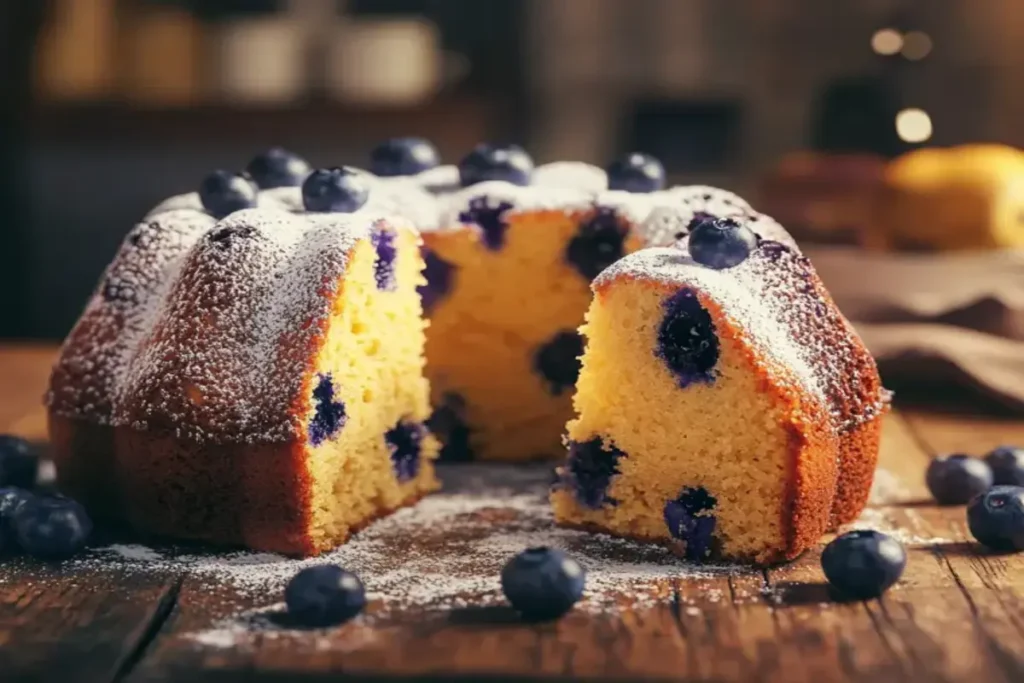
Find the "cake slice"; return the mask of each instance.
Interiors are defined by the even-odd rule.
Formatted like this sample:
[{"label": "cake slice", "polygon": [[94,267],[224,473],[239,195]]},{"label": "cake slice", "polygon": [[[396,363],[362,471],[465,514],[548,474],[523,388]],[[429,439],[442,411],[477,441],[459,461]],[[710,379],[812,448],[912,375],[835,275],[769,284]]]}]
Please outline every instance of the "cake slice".
[{"label": "cake slice", "polygon": [[677,545],[690,560],[718,558],[767,564],[795,557],[836,524],[854,519],[865,505],[877,457],[881,415],[888,404],[874,362],[846,320],[838,312],[807,259],[786,243],[760,238],[741,221],[702,220],[678,247],[643,249],[620,260],[593,281],[594,295],[583,330],[587,341],[575,398],[576,418],[568,424],[568,455],[551,498],[558,523]]},{"label": "cake slice", "polygon": [[204,196],[200,209],[184,199],[153,215],[129,234],[57,361],[47,398],[58,474],[66,491],[143,532],[310,556],[338,545],[360,527],[438,487],[432,464],[438,445],[426,428],[429,386],[423,375],[424,322],[417,287],[423,282],[419,233],[404,219],[378,211],[371,184],[354,172],[336,169],[313,172],[303,187],[304,209],[244,189],[244,179],[229,176],[213,199]]}]

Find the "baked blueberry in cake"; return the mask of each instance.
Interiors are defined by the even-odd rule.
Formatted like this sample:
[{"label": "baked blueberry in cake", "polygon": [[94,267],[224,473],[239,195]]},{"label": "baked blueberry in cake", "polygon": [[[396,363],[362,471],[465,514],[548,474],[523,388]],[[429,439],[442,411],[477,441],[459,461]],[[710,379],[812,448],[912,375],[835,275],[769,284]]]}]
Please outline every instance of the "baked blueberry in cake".
[{"label": "baked blueberry in cake", "polygon": [[568,425],[569,453],[551,498],[558,523],[675,545],[686,558],[696,561],[720,558],[766,564],[794,558],[832,528],[855,518],[865,506],[877,458],[881,418],[889,402],[873,361],[848,322],[839,313],[808,260],[793,247],[755,232],[755,219],[688,217],[688,235],[673,247],[644,248],[616,262],[593,281],[594,297],[582,329],[586,342],[574,403],[576,416]]},{"label": "baked blueberry in cake", "polygon": [[422,283],[421,237],[406,217],[423,209],[397,197],[430,198],[425,192],[405,194],[354,168],[331,168],[306,173],[301,183],[260,191],[246,175],[216,172],[203,182],[201,191],[167,200],[129,233],[62,349],[47,394],[51,438],[62,489],[77,496],[98,518],[126,523],[145,532],[299,555],[315,554],[335,546],[371,520],[417,499],[438,486],[432,465],[439,445],[423,426],[430,413],[428,381],[423,377],[424,322],[418,288]]}]

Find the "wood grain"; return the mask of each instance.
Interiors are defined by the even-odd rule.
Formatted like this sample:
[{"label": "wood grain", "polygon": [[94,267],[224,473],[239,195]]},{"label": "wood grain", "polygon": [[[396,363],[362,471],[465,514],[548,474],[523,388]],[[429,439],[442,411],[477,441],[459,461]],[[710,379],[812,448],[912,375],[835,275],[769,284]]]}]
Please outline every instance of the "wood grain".
[{"label": "wood grain", "polygon": [[[1024,442],[1024,420],[981,417],[963,412],[905,409],[889,417],[884,426],[881,466],[890,488],[864,519],[898,535],[908,544],[910,560],[902,582],[879,600],[844,603],[829,591],[820,570],[820,547],[788,565],[767,570],[657,581],[648,587],[653,603],[622,593],[617,610],[576,611],[554,624],[525,625],[504,607],[387,611],[374,604],[363,619],[329,631],[304,632],[277,626],[233,637],[233,647],[218,646],[213,626],[240,628],[249,619],[238,615],[279,601],[279,596],[249,595],[228,583],[187,574],[149,572],[121,575],[116,568],[99,566],[86,572],[8,561],[0,571],[0,679],[43,681],[271,681],[387,679],[446,680],[665,680],[785,683],[943,681],[1024,681],[1024,556],[988,554],[968,537],[962,507],[939,508],[931,502],[922,477],[929,458],[946,451],[982,452],[1002,442]],[[0,396],[0,428],[39,437],[45,425],[38,403],[53,349],[20,348],[0,351],[0,385],[19,387]]]}]

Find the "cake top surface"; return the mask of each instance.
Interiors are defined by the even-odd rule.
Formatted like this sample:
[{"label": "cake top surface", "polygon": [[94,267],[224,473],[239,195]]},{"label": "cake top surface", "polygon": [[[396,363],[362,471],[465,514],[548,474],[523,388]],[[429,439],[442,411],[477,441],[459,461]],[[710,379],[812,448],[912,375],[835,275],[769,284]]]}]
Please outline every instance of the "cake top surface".
[{"label": "cake top surface", "polygon": [[723,313],[741,330],[762,359],[775,368],[777,378],[790,377],[826,407],[836,431],[844,431],[876,415],[889,397],[880,384],[874,363],[856,333],[834,305],[808,259],[783,243],[763,239],[748,259],[735,267],[718,270],[697,263],[690,256],[683,243],[678,247],[656,247],[643,249],[621,259],[599,275],[592,284],[596,292],[620,280],[642,280],[659,282],[674,288],[690,288],[709,297],[719,305]]},{"label": "cake top surface", "polygon": [[152,214],[129,233],[69,338],[54,373],[46,401],[57,414],[87,417],[106,424],[161,428],[196,440],[279,441],[295,435],[300,426],[290,410],[308,370],[306,364],[316,339],[325,329],[335,293],[354,247],[378,229],[412,229],[401,219],[388,219],[370,203],[354,213],[294,213],[261,198],[260,207],[238,211],[218,221],[196,208],[173,208]]}]

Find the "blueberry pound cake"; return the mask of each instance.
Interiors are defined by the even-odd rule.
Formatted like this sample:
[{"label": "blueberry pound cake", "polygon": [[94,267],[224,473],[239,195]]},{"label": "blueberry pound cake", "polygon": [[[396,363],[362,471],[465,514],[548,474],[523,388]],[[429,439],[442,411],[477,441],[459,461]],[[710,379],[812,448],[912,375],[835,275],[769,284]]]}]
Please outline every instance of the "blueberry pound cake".
[{"label": "blueberry pound cake", "polygon": [[[405,178],[431,188],[439,202],[438,228],[424,231],[427,284],[423,290],[425,312],[431,322],[427,331],[427,368],[435,410],[432,423],[444,445],[442,459],[526,460],[560,457],[565,422],[572,416],[572,397],[584,344],[578,330],[591,299],[590,283],[603,269],[644,244],[669,243],[685,235],[689,219],[696,214],[755,216],[754,210],[733,194],[706,187],[666,187],[662,164],[646,154],[629,154],[603,169],[583,163],[559,162],[535,167],[529,156],[519,147],[480,145],[454,167],[404,164]],[[754,218],[754,224],[768,236],[778,228],[770,220]],[[435,156],[423,152],[415,157],[436,160]],[[394,155],[390,147],[379,156]]]},{"label": "blueberry pound cake", "polygon": [[[347,168],[312,171],[283,154],[258,163],[252,176],[218,172],[205,179],[199,192],[168,200],[129,233],[63,347],[46,396],[53,449],[62,489],[84,502],[99,517],[149,533],[310,556],[338,545],[365,523],[416,500],[438,486],[433,467],[438,445],[427,429],[429,390],[424,374],[424,324],[418,288],[422,283],[421,238],[407,220],[381,208],[391,203],[374,197],[378,189],[365,174]],[[258,189],[253,178],[267,178],[270,189]]]},{"label": "blueberry pound cake", "polygon": [[558,523],[671,544],[690,560],[720,559],[768,564],[794,558],[836,525],[855,519],[866,503],[877,458],[881,418],[890,402],[871,356],[831,300],[808,260],[786,242],[758,237],[743,220],[697,218],[687,236],[674,247],[646,248],[621,259],[593,280],[594,298],[582,329],[587,341],[575,398],[576,417],[568,425],[568,454],[551,497]]}]

